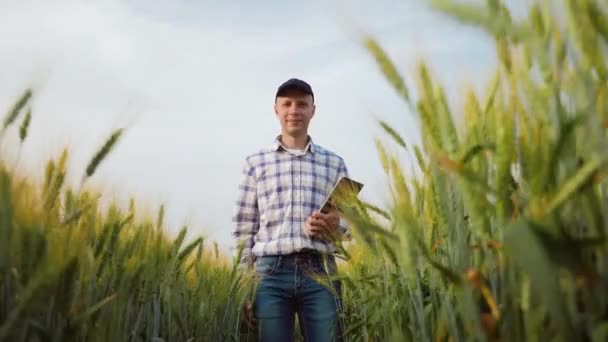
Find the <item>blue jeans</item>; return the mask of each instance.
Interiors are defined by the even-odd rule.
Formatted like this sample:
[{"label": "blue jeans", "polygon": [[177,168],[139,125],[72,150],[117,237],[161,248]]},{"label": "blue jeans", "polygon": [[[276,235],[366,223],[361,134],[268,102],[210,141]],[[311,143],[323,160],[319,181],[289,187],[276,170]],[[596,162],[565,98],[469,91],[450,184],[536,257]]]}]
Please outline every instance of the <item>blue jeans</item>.
[{"label": "blue jeans", "polygon": [[339,281],[328,279],[330,275],[334,275],[336,270],[335,259],[330,255],[325,262],[319,257],[309,257],[302,255],[290,255],[286,256],[270,256],[258,258],[255,263],[256,272],[260,279],[257,288],[254,303],[254,312],[258,327],[258,333],[261,341],[293,341],[294,325],[294,318],[296,313],[304,340],[317,342],[330,341],[341,341],[340,336],[342,332],[339,315],[341,308],[341,289]]}]

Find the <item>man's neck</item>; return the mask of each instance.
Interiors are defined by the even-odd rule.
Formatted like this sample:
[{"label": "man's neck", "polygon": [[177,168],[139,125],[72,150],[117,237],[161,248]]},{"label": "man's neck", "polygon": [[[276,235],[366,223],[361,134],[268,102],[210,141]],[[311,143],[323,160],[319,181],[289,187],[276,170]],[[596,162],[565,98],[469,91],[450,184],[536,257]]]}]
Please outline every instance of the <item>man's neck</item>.
[{"label": "man's neck", "polygon": [[298,149],[302,150],[305,149],[308,143],[308,135],[298,136],[291,136],[286,134],[282,134],[280,139],[283,146],[289,149]]}]

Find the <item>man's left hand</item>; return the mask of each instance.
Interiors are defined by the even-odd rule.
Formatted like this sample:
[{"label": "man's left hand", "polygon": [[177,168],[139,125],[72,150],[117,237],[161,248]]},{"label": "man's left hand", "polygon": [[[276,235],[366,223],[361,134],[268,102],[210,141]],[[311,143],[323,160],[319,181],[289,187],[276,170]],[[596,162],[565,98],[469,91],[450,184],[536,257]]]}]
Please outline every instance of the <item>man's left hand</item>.
[{"label": "man's left hand", "polygon": [[312,237],[319,237],[332,240],[336,239],[339,235],[339,228],[340,218],[338,213],[335,209],[327,213],[323,213],[319,211],[314,211],[311,216],[307,219],[306,224],[305,230],[308,235]]}]

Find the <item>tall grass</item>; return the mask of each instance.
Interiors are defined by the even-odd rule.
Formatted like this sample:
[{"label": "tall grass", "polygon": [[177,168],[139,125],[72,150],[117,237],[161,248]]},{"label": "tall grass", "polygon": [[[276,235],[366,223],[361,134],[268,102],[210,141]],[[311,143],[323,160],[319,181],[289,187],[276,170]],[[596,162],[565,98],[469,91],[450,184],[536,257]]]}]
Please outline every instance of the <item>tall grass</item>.
[{"label": "tall grass", "polygon": [[[413,108],[423,134],[422,145],[416,155],[423,177],[407,176],[398,161],[399,155],[387,153],[387,142],[377,142],[392,194],[392,203],[382,214],[382,221],[373,218],[363,204],[348,214],[359,241],[365,242],[357,258],[341,270],[345,285],[347,334],[350,340],[442,341],[485,340],[519,341],[578,340],[605,341],[608,337],[608,280],[606,232],[608,228],[608,187],[606,182],[608,151],[607,65],[608,14],[605,2],[584,0],[534,2],[525,19],[515,21],[501,1],[489,0],[485,6],[437,0],[431,5],[465,24],[477,27],[495,39],[499,64],[484,93],[468,92],[464,108],[457,110],[449,106],[443,88],[424,61],[419,63],[417,75],[417,96],[415,100],[385,51],[369,36],[363,42],[396,92]],[[382,124],[397,145],[406,147],[396,129]],[[464,114],[465,127],[455,127],[453,117]],[[559,20],[565,13],[568,23]]]},{"label": "tall grass", "polygon": [[[166,236],[160,208],[159,219],[144,215],[137,216],[134,201],[126,211],[113,203],[105,213],[100,210],[99,194],[85,188],[85,180],[93,174],[121,136],[122,130],[116,130],[94,156],[84,173],[81,188],[74,190],[65,185],[68,154],[66,149],[57,159],[48,160],[42,187],[10,171],[5,161],[0,161],[0,341],[198,341],[237,340],[246,335],[240,328],[240,309],[244,300],[247,279],[233,268],[227,260],[206,246],[202,237],[186,242],[187,227],[183,227],[178,236],[172,240]],[[3,133],[17,119],[32,96],[21,96],[6,118]],[[19,129],[21,143],[25,140],[32,113],[28,110]]]}]

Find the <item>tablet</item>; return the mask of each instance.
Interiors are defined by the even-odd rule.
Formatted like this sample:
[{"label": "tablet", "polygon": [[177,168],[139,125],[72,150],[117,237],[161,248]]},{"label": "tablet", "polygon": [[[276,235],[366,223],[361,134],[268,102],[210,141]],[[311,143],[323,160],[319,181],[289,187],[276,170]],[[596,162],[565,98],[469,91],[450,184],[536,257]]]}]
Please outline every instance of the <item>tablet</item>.
[{"label": "tablet", "polygon": [[321,213],[327,213],[332,207],[336,208],[338,202],[343,201],[347,202],[351,200],[354,200],[364,186],[363,184],[347,177],[343,176],[338,181],[334,186],[327,197],[325,199],[321,207]]}]

